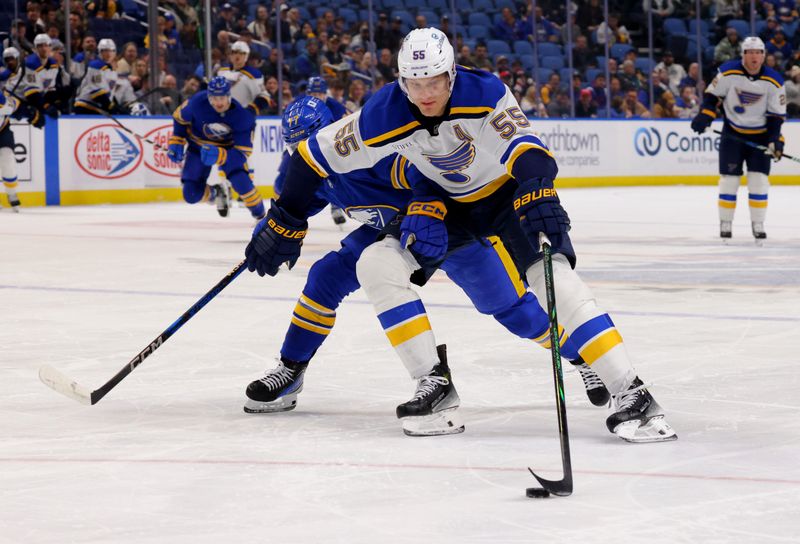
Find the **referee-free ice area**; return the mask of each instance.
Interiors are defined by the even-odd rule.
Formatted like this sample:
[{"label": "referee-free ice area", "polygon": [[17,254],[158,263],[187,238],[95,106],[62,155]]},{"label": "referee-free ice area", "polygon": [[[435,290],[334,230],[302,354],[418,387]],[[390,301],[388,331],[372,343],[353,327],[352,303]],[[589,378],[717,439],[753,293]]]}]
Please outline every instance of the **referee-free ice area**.
[{"label": "referee-free ice area", "polygon": [[565,382],[575,490],[569,498],[527,499],[524,489],[535,484],[526,467],[548,478],[561,478],[561,464],[549,352],[508,334],[490,318],[477,313],[457,287],[439,274],[421,291],[439,342],[446,343],[467,431],[461,435],[421,438],[404,437],[393,410],[411,396],[415,386],[390,348],[364,295],[358,292],[340,308],[335,329],[310,365],[296,410],[285,413],[253,416],[242,411],[245,386],[272,366],[311,263],[336,246],[343,233],[324,212],[314,220],[298,266],[271,279],[245,272],[94,407],[81,405],[46,388],[37,378],[38,367],[49,363],[92,390],[102,385],[241,260],[253,225],[246,210],[238,208],[225,220],[211,206],[178,204],[37,208],[0,212],[0,377],[0,543],[216,543],[231,542],[354,543],[679,542],[732,543],[797,542],[800,514],[800,392],[800,186],[771,188],[765,247],[754,246],[743,187],[730,245],[719,241],[715,187],[674,187],[563,190],[559,193],[572,219],[579,270],[621,331],[636,366],[680,437],[676,442],[639,445],[624,443],[605,430],[606,409],[590,406],[578,374],[566,367]]}]

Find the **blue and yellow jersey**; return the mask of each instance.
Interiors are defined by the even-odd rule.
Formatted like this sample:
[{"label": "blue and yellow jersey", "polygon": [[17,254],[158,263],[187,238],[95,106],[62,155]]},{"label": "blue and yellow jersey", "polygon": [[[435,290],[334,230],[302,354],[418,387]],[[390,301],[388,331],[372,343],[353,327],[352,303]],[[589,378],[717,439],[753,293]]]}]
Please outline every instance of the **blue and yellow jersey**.
[{"label": "blue and yellow jersey", "polygon": [[520,109],[510,90],[495,76],[487,72],[458,67],[448,111],[434,130],[423,125],[424,118],[416,117],[407,98],[397,83],[389,84],[376,93],[361,110],[327,127],[299,146],[298,150],[312,169],[322,177],[372,167],[385,157],[397,153],[416,167],[424,178],[437,185],[439,191],[458,201],[473,202],[490,195],[511,178],[514,162],[524,151],[535,150],[552,158],[550,151],[533,132],[530,122]]},{"label": "blue and yellow jersey", "polygon": [[41,93],[45,93],[55,89],[60,65],[53,57],[49,57],[43,60],[36,54],[31,54],[25,59],[26,71],[23,82],[24,94],[26,97]]},{"label": "blue and yellow jersey", "polygon": [[[786,115],[786,101],[784,81],[781,75],[774,69],[764,66],[760,72],[754,76],[748,74],[740,60],[732,60],[721,65],[717,74],[705,92],[721,99],[727,126],[744,135],[763,133],[767,131],[767,117],[773,117],[783,120]],[[713,116],[714,112],[708,112]]]},{"label": "blue and yellow jersey", "polygon": [[200,91],[176,109],[173,115],[173,137],[177,138],[196,146],[213,145],[229,150],[236,150],[240,152],[246,157],[253,151],[253,135],[255,128],[255,117],[253,113],[240,105],[236,100],[232,98],[230,108],[222,114],[216,112],[209,102],[206,91]]}]

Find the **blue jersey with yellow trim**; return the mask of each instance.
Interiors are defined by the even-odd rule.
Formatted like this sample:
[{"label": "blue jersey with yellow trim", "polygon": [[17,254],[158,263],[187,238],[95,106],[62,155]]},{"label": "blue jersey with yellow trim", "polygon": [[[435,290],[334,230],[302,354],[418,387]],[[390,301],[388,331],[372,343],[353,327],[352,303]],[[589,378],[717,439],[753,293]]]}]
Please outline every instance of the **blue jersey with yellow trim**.
[{"label": "blue jersey with yellow trim", "polygon": [[721,98],[726,124],[736,131],[745,134],[759,134],[767,131],[767,117],[773,117],[784,119],[786,115],[786,98],[783,78],[778,72],[766,66],[755,76],[749,75],[740,60],[732,60],[721,65],[715,78],[704,92]]},{"label": "blue jersey with yellow trim", "polygon": [[218,146],[228,149],[233,148],[248,156],[252,151],[253,133],[255,129],[255,115],[239,104],[236,100],[232,98],[230,109],[220,114],[212,107],[208,100],[207,91],[200,91],[180,106],[173,115],[173,132],[175,136],[187,139],[191,145],[201,146],[205,144]]},{"label": "blue jersey with yellow trim", "polygon": [[495,76],[487,72],[467,69],[459,66],[448,111],[437,126],[426,128],[415,115],[408,99],[396,83],[389,84],[376,93],[360,111],[328,126],[297,148],[306,162],[323,178],[333,173],[345,173],[373,166],[382,159],[394,153],[401,155],[413,164],[424,178],[435,183],[441,192],[460,202],[472,202],[487,197],[510,179],[514,162],[521,153],[534,149],[552,157],[551,153],[535,134],[527,118],[521,111],[511,91]]},{"label": "blue jersey with yellow trim", "polygon": [[51,56],[43,60],[37,54],[30,54],[25,61],[26,70],[23,83],[25,96],[29,96],[36,93],[44,93],[55,90],[60,66],[57,60]]}]

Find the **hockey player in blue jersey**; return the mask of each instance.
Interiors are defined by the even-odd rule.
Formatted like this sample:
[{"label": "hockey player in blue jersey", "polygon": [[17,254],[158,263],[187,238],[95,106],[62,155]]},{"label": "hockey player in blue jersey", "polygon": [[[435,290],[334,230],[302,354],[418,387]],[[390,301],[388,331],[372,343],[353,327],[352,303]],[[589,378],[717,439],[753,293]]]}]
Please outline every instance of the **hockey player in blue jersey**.
[{"label": "hockey player in blue jersey", "polygon": [[184,200],[190,204],[215,200],[220,216],[228,216],[228,198],[220,187],[207,185],[207,180],[213,165],[217,165],[222,170],[235,189],[242,197],[254,218],[261,219],[265,214],[263,202],[249,174],[247,160],[252,151],[252,142],[255,125],[255,115],[231,98],[230,84],[225,78],[218,76],[209,81],[207,91],[200,91],[178,108],[173,115],[173,135],[169,138],[168,157],[175,162],[184,162],[181,177]]},{"label": "hockey player in blue jersey", "polygon": [[[692,121],[692,129],[700,134],[709,128],[720,106],[725,116],[720,144],[719,165],[720,176],[718,205],[720,224],[720,236],[723,241],[732,237],[732,223],[736,206],[737,194],[743,172],[743,164],[747,164],[747,182],[752,233],[757,243],[761,244],[766,237],[764,226],[768,199],[770,160],[780,161],[784,145],[781,129],[786,113],[786,98],[783,78],[777,71],[765,65],[765,45],[759,37],[747,37],[742,43],[742,58],[724,63],[720,67],[716,76],[706,89],[701,110]],[[769,155],[745,143],[747,141],[766,147],[771,151]]]},{"label": "hockey player in blue jersey", "polygon": [[[343,299],[360,287],[356,275],[356,264],[363,250],[377,239],[381,230],[394,219],[399,210],[405,209],[411,196],[409,180],[419,173],[400,155],[393,154],[383,159],[373,167],[340,175],[332,174],[318,190],[311,212],[315,213],[330,203],[337,205],[357,221],[365,223],[341,241],[342,248],[323,257],[311,267],[306,284],[296,306],[280,354],[279,365],[248,386],[245,410],[251,414],[293,410],[309,362],[333,328],[337,309]],[[544,347],[549,347],[549,330],[547,317],[531,293],[527,292],[516,274],[507,269],[510,258],[500,242],[496,239],[474,242],[449,256],[441,267],[453,281],[461,287],[481,313],[491,315],[511,332],[521,338],[532,339]],[[298,144],[332,122],[330,111],[321,100],[306,95],[289,106],[283,116],[283,134],[287,149],[294,151]],[[609,395],[599,378],[579,357],[571,341],[563,335],[562,352],[579,369],[592,403],[600,407],[608,402]],[[424,429],[405,430],[412,433],[425,434]],[[398,329],[393,335],[398,339],[403,333]]]},{"label": "hockey player in blue jersey", "polygon": [[397,407],[397,416],[406,422],[417,419],[440,427],[445,434],[458,399],[447,364],[437,356],[435,341],[423,305],[411,282],[412,278],[429,277],[447,255],[477,237],[498,236],[539,300],[545,300],[544,274],[538,242],[540,232],[551,240],[558,316],[584,361],[592,367],[613,396],[612,412],[605,421],[609,431],[631,442],[656,442],[678,437],[666,421],[662,410],[633,367],[619,332],[608,314],[600,308],[590,290],[575,272],[576,256],[568,233],[570,222],[553,185],[559,169],[551,152],[536,136],[509,89],[490,73],[455,66],[453,49],[445,35],[435,28],[420,28],[406,35],[398,55],[399,80],[380,89],[361,110],[327,127],[299,145],[290,164],[282,196],[269,210],[267,220],[249,243],[246,253],[249,269],[274,274],[281,263],[296,261],[300,252],[313,194],[327,176],[371,167],[395,152],[413,164],[421,174],[411,185],[413,196],[402,219],[388,224],[384,238],[365,249],[357,265],[357,279],[373,305],[390,341],[394,330],[408,322],[423,323],[393,346],[417,387],[412,400]]}]

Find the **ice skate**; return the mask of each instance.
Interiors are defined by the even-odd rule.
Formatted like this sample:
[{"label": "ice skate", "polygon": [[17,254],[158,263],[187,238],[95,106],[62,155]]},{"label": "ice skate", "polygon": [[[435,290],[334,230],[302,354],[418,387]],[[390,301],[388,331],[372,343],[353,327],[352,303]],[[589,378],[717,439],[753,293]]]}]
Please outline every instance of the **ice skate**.
[{"label": "ice skate", "polygon": [[605,406],[610,400],[610,395],[605,385],[593,369],[580,358],[569,362],[576,367],[584,383],[587,396],[594,406]]},{"label": "ice skate", "polygon": [[756,245],[761,246],[767,237],[767,235],[765,231],[763,222],[752,222],[752,231],[755,241]]},{"label": "ice skate", "polygon": [[212,195],[217,211],[221,217],[227,217],[229,213],[231,197],[229,189],[226,182],[224,182],[219,185],[212,188]]},{"label": "ice skate", "polygon": [[343,225],[346,221],[346,216],[343,210],[337,206],[331,205],[331,215],[333,220],[336,225]]},{"label": "ice skate", "polygon": [[616,411],[607,418],[606,423],[609,430],[624,440],[636,443],[656,442],[673,440],[677,439],[676,433],[665,420],[662,409],[654,399],[640,379],[636,377],[626,390],[614,396],[613,406]]},{"label": "ice skate", "polygon": [[6,195],[8,196],[9,203],[13,212],[19,213],[20,201],[16,192],[10,192]]},{"label": "ice skate", "polygon": [[439,345],[437,349],[440,361],[429,374],[419,379],[414,396],[411,400],[398,406],[396,412],[398,418],[402,420],[404,433],[410,436],[429,436],[462,433],[465,428],[461,419],[457,412],[460,400],[456,390],[451,380],[451,375],[446,358],[446,349],[444,345]]},{"label": "ice skate", "polygon": [[720,237],[723,241],[725,243],[732,238],[732,221],[720,221]]},{"label": "ice skate", "polygon": [[244,406],[244,411],[248,413],[272,413],[292,410],[296,407],[298,394],[302,391],[304,374],[309,363],[300,363],[281,359],[277,367],[266,373],[264,377],[249,384],[246,390],[247,401]]}]

